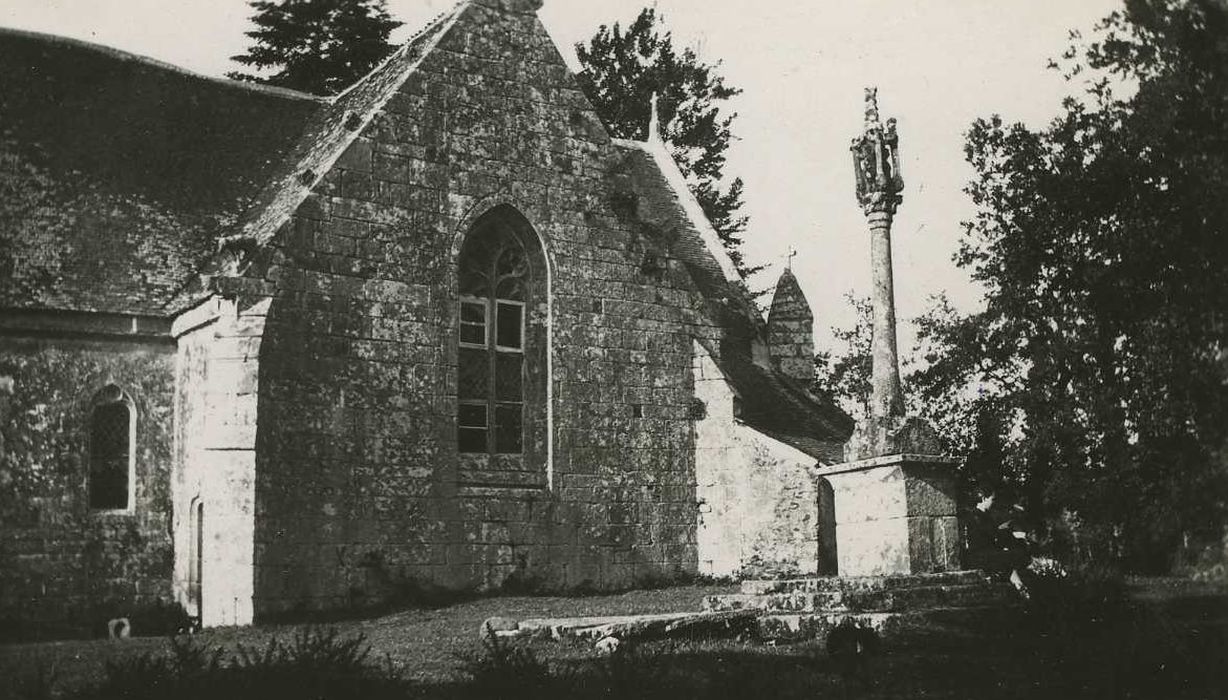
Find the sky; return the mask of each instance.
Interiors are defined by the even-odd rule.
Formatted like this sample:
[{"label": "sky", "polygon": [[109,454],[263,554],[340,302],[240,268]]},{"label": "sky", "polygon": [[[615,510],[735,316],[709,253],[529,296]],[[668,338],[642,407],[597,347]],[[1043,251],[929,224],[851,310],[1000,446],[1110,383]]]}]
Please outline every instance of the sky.
[{"label": "sky", "polygon": [[[982,293],[952,261],[972,208],[962,190],[973,175],[963,156],[964,135],[974,119],[995,114],[1040,129],[1058,112],[1063,97],[1079,89],[1045,66],[1066,48],[1070,29],[1086,30],[1121,5],[1121,0],[657,0],[547,0],[539,15],[567,60],[575,67],[574,44],[591,36],[600,24],[629,23],[647,3],[655,5],[678,42],[695,47],[704,61],[721,62],[720,74],[744,92],[729,104],[737,116],[725,174],[743,177],[749,226],[744,250],[749,263],[770,265],[751,285],[772,286],[793,248],[792,266],[815,313],[818,347],[832,348],[831,326],[850,327],[855,318],[844,296],[848,291],[866,297],[870,288],[869,236],[854,193],[849,141],[861,131],[864,86],[877,86],[882,115],[897,118],[905,189],[893,231],[896,300],[902,352],[914,343],[909,322],[926,311],[933,295],[945,292],[962,311],[976,310]],[[0,0],[0,26],[59,34],[115,47],[218,77],[237,67],[228,58],[246,50],[249,9],[245,0]],[[388,0],[389,12],[406,23],[394,39],[454,4],[454,0]]]}]

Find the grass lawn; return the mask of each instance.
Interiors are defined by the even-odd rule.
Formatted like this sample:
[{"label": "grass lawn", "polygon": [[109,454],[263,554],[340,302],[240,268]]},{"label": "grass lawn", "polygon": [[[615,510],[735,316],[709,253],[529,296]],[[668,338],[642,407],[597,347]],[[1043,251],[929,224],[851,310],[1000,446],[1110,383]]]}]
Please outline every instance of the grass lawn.
[{"label": "grass lawn", "polygon": [[[805,698],[1217,698],[1228,697],[1228,594],[1222,586],[1196,585],[1165,579],[1135,580],[1130,591],[1159,625],[1140,634],[1127,634],[1119,627],[1101,629],[1073,639],[1050,639],[1025,630],[1016,614],[993,615],[974,627],[927,629],[890,643],[858,669],[843,668],[814,642],[775,646],[743,640],[669,640],[643,643],[617,660],[597,660],[587,643],[535,641],[523,645],[559,675],[570,675],[574,685],[604,697]],[[697,586],[583,598],[507,597],[473,601],[433,610],[410,610],[373,619],[332,624],[343,635],[364,634],[376,656],[386,658],[429,697],[479,697],[465,684],[462,657],[481,654],[478,627],[489,616],[518,618],[662,612],[699,609],[703,595],[730,591],[729,587]],[[165,639],[135,639],[122,642],[82,641],[0,647],[0,678],[12,678],[54,662],[57,693],[101,680],[107,660],[166,650]],[[296,626],[209,630],[200,636],[208,645],[259,645],[294,634]],[[510,687],[503,697],[518,697]],[[0,697],[9,684],[0,682]]]},{"label": "grass lawn", "polygon": [[[461,681],[459,657],[482,650],[478,631],[485,620],[495,616],[515,618],[611,615],[699,610],[704,595],[733,592],[734,586],[688,586],[590,597],[498,597],[481,599],[436,609],[412,609],[372,619],[345,621],[328,624],[344,635],[364,634],[377,657],[388,656],[395,667],[412,680],[431,682]],[[58,682],[65,687],[74,687],[101,679],[107,661],[169,648],[166,638],[134,638],[122,641],[100,640],[52,642],[22,645],[0,645],[0,679],[40,665],[53,665]],[[234,648],[239,645],[262,646],[275,637],[290,637],[297,625],[271,625],[258,627],[208,629],[197,636],[206,644]]]}]

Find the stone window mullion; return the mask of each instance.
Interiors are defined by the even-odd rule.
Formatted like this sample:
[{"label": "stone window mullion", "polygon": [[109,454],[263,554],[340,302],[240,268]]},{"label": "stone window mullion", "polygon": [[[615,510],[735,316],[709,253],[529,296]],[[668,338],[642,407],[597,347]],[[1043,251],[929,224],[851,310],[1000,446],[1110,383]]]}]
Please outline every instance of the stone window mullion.
[{"label": "stone window mullion", "polygon": [[496,454],[496,435],[498,428],[496,418],[495,388],[497,380],[497,353],[495,349],[495,334],[493,327],[496,320],[494,315],[497,308],[497,304],[493,296],[487,298],[487,315],[488,321],[487,344],[487,356],[488,370],[486,392],[487,413],[489,428],[487,434],[487,454]]},{"label": "stone window mullion", "polygon": [[[458,444],[461,452],[474,454],[478,418],[474,407],[480,403],[485,409],[484,454],[523,454],[525,422],[524,415],[526,320],[526,291],[529,285],[527,264],[520,243],[505,232],[487,231],[488,239],[478,239],[460,260],[461,275],[459,364],[461,376],[458,401]],[[479,350],[486,355],[479,361],[473,353]],[[477,342],[479,324],[482,329],[481,344]],[[475,363],[483,364],[484,372],[476,370]]]}]

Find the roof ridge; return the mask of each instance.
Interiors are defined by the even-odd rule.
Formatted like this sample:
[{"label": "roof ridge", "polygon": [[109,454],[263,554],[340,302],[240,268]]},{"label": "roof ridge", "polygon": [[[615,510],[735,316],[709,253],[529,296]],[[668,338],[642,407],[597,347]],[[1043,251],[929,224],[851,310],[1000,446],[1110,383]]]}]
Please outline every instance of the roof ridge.
[{"label": "roof ridge", "polygon": [[455,0],[452,6],[429,19],[426,23],[413,33],[395,50],[360,78],[356,80],[345,89],[330,98],[330,102],[336,102],[380,71],[389,63],[397,58],[406,51],[427,33],[432,30],[462,9],[462,6],[469,4],[473,0]]},{"label": "roof ridge", "polygon": [[37,40],[50,45],[66,45],[88,50],[126,62],[134,63],[195,79],[245,90],[307,101],[322,103],[328,102],[329,98],[287,88],[203,74],[159,59],[102,44],[71,37],[30,30],[26,30],[0,26],[0,37],[6,35]]}]

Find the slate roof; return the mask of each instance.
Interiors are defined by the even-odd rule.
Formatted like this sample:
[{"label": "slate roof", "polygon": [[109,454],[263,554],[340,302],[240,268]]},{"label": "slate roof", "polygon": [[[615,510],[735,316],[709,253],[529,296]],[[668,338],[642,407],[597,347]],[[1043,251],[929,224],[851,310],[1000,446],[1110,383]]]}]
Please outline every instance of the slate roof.
[{"label": "slate roof", "polygon": [[[766,359],[756,363],[756,345],[764,342],[762,319],[744,289],[730,259],[685,184],[680,171],[661,143],[653,143],[651,135],[649,143],[616,139],[614,144],[624,156],[625,185],[632,193],[636,217],[649,226],[687,270],[709,303],[707,314],[724,328],[726,335],[714,358],[741,401],[741,421],[754,429],[828,464],[843,461],[842,447],[853,432],[854,421],[838,407],[809,393],[799,383],[770,366]],[[795,278],[791,282],[800,294]]]},{"label": "slate roof", "polygon": [[843,445],[853,433],[854,422],[843,410],[809,393],[794,380],[773,369],[756,363],[743,356],[720,358],[717,363],[734,389],[741,402],[741,419],[743,423],[772,438],[789,445],[828,465],[843,461]]},{"label": "slate roof", "polygon": [[472,0],[463,0],[431,21],[355,86],[333,98],[201,76],[158,61],[62,37],[0,29],[0,191],[16,196],[0,198],[0,307],[63,309],[171,316],[202,294],[198,273],[218,264],[220,244],[239,237],[262,245],[274,235]]},{"label": "slate roof", "polygon": [[796,277],[788,267],[782,273],[776,286],[769,312],[769,325],[773,319],[784,321],[802,320],[813,321],[813,313]]},{"label": "slate roof", "polygon": [[376,114],[391,98],[471,2],[462,1],[446,12],[436,17],[365,77],[335,98],[319,112],[299,138],[288,158],[280,165],[258,196],[256,204],[238,227],[238,235],[262,244],[268,242],[372,120]]},{"label": "slate roof", "polygon": [[[171,316],[202,291],[191,284],[217,258],[221,242],[237,238],[263,245],[277,232],[473,0],[463,0],[431,22],[350,90],[330,99],[285,90],[205,77],[128,53],[58,37],[0,29],[0,307],[45,308]],[[659,136],[646,142],[616,141],[642,205],[637,213],[661,233],[671,254],[684,263],[709,304],[709,318],[726,329],[718,362],[743,402],[743,422],[822,461],[839,461],[839,446],[852,433],[852,421],[845,413],[811,395],[789,378],[755,359],[755,345],[762,342],[763,324],[718,238]]]},{"label": "slate roof", "polygon": [[48,308],[160,315],[166,302],[216,249],[216,238],[231,227],[324,101],[301,93],[206,77],[132,54],[59,37],[0,29],[0,307]]}]

